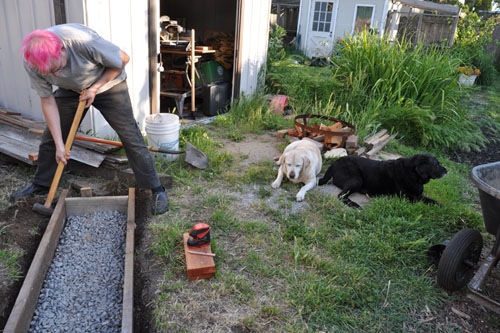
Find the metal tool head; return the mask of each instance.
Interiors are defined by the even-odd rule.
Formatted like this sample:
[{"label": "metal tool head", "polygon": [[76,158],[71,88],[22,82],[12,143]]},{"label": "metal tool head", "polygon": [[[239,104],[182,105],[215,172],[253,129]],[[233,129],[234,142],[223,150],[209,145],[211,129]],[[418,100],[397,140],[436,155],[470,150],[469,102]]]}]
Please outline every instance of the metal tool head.
[{"label": "metal tool head", "polygon": [[52,207],[48,207],[39,203],[35,203],[32,209],[35,212],[39,214],[44,216],[51,217],[52,213],[53,213],[53,209]]},{"label": "metal tool head", "polygon": [[188,142],[186,142],[185,145],[186,156],[185,157],[185,162],[199,169],[204,169],[208,168],[209,160],[206,154],[201,151]]}]

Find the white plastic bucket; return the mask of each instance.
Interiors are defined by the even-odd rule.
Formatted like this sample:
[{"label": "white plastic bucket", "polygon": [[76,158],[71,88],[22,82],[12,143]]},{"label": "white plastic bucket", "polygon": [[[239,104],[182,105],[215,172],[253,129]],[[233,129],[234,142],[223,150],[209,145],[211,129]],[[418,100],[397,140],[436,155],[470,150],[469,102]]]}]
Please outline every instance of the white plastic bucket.
[{"label": "white plastic bucket", "polygon": [[[167,113],[159,113],[147,116],[145,120],[145,128],[148,140],[148,143],[152,148],[173,150],[175,151],[179,150],[179,139],[180,123],[178,115]],[[158,154],[169,161],[174,161],[178,159],[178,154]]]}]

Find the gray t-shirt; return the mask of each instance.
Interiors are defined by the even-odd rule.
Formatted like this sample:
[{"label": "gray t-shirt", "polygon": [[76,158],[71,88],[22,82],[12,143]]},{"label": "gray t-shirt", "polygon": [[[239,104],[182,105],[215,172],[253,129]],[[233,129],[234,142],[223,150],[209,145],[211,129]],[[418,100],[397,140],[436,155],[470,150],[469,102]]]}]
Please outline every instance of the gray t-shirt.
[{"label": "gray t-shirt", "polygon": [[[58,72],[58,77],[52,74],[44,75],[31,68],[25,61],[24,66],[30,78],[31,86],[37,93],[41,97],[47,97],[53,94],[53,86],[55,86],[80,93],[84,89],[89,87],[101,77],[107,67],[122,68],[122,62],[120,52],[120,48],[99,36],[95,31],[85,26],[78,24],[61,24],[47,29],[60,37],[66,50],[67,56],[67,64],[62,70]],[[118,76],[101,87],[97,92],[100,93],[107,90],[126,79],[126,74],[124,69]]]}]

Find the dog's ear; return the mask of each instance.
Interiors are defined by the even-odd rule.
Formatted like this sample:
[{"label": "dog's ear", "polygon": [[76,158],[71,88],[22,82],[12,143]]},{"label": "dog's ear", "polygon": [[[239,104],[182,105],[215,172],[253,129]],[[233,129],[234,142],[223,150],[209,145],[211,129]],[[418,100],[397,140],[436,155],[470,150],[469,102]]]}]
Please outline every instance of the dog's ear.
[{"label": "dog's ear", "polygon": [[415,155],[413,158],[414,165],[415,167],[415,171],[419,177],[422,183],[425,184],[429,182],[431,178],[431,176],[429,171],[431,161],[430,160],[428,156],[424,155]]},{"label": "dog's ear", "polygon": [[308,169],[310,167],[311,163],[311,162],[308,156],[304,156],[303,159],[303,169]]},{"label": "dog's ear", "polygon": [[285,156],[284,152],[283,155],[282,153],[276,161],[276,164],[279,165],[281,165],[282,164],[284,160],[284,154]]}]

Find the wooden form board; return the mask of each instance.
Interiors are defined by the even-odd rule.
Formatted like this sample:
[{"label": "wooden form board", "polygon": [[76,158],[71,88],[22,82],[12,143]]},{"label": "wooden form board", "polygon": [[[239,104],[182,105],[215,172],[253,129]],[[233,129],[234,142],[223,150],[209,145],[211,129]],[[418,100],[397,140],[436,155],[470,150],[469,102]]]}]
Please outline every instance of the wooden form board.
[{"label": "wooden form board", "polygon": [[28,331],[37,303],[38,299],[46,274],[51,263],[67,216],[78,215],[99,210],[108,209],[116,210],[127,214],[127,219],[123,295],[122,318],[122,333],[133,333],[133,279],[135,212],[135,189],[130,187],[128,196],[102,197],[68,198],[68,189],[62,190],[57,203],[40,243],[4,329],[3,333],[23,333]]},{"label": "wooden form board", "polygon": [[[189,280],[206,279],[213,277],[216,273],[216,269],[214,259],[215,258],[209,254],[212,254],[210,246],[201,247],[201,248],[194,247],[190,247],[187,245],[187,241],[189,238],[189,233],[184,233],[183,236],[186,264],[188,278]],[[193,251],[198,252],[204,253],[209,255],[194,254]]]}]

